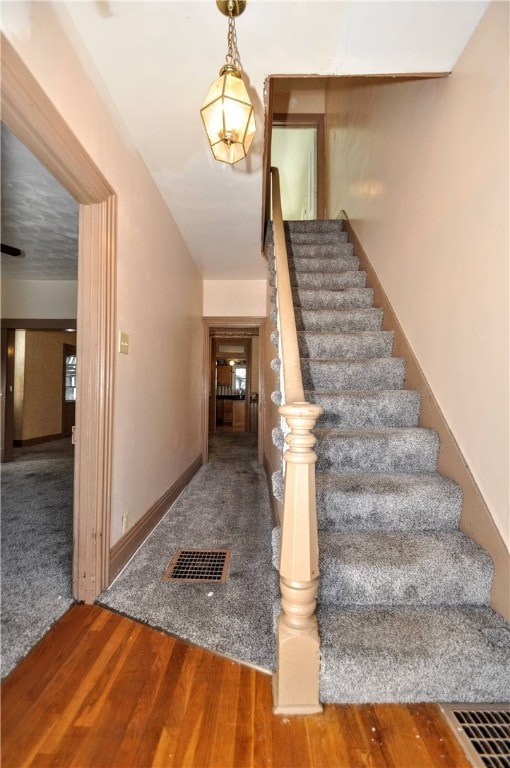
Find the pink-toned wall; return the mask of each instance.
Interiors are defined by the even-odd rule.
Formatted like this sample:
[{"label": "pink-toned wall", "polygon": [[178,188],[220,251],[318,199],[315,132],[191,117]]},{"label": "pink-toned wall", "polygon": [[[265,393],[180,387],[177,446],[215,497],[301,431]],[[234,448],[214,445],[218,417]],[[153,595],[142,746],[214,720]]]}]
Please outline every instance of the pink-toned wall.
[{"label": "pink-toned wall", "polygon": [[[169,212],[141,158],[83,66],[49,3],[9,3],[3,9],[2,28],[12,44],[118,195],[117,308],[117,329],[129,333],[129,354],[116,356],[114,424],[112,545],[120,538],[122,530],[121,515],[128,511],[130,525],[134,524],[176,481],[201,452],[201,421],[202,279]],[[91,76],[95,73],[81,50],[80,56]]]},{"label": "pink-toned wall", "polygon": [[265,317],[266,303],[266,294],[267,280],[205,280],[204,284],[203,313],[205,317],[227,316],[234,317]]},{"label": "pink-toned wall", "polygon": [[509,243],[509,4],[495,1],[488,8],[449,78],[344,87],[345,81],[331,80],[327,95],[328,199],[331,218],[345,209],[375,269],[504,540],[509,547],[509,380],[508,376],[509,326],[508,288]]}]

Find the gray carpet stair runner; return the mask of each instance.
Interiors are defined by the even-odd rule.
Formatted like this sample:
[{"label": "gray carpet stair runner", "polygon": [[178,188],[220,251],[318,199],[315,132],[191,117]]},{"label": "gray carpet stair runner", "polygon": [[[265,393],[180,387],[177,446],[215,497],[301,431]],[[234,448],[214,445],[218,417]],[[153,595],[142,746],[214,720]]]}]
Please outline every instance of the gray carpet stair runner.
[{"label": "gray carpet stair runner", "polygon": [[[488,606],[493,569],[489,555],[458,529],[463,493],[453,481],[436,473],[439,439],[434,431],[418,427],[420,393],[403,389],[406,361],[392,356],[393,333],[381,330],[382,310],[373,306],[373,296],[340,221],[304,221],[285,224],[306,400],[321,404],[325,412],[317,424],[317,498],[321,574],[317,609],[321,640],[321,698],[323,702],[506,701],[510,691],[510,630],[508,624]],[[282,498],[281,472],[274,477],[274,494]],[[274,286],[274,259],[269,259],[270,278]],[[275,429],[274,440],[281,448],[283,436]],[[277,403],[282,396],[275,391],[273,398]]]}]

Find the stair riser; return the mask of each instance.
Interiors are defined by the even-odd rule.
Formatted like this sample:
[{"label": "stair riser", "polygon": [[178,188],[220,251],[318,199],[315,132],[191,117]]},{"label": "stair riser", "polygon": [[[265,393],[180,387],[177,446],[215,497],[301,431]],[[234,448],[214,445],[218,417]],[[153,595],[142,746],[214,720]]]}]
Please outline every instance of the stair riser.
[{"label": "stair riser", "polygon": [[503,620],[487,608],[439,608],[376,609],[372,610],[346,609],[335,615],[327,608],[318,612],[322,643],[321,650],[320,697],[323,702],[355,703],[394,702],[500,702],[508,700],[510,685],[509,651],[492,644],[484,637],[483,632],[507,632]]},{"label": "stair riser", "polygon": [[377,606],[420,605],[484,605],[488,603],[494,566],[487,553],[466,536],[458,532],[449,533],[391,534],[336,534],[332,532],[319,533],[319,563],[321,575],[318,597],[320,604]]},{"label": "stair riser", "polygon": [[438,446],[437,436],[427,430],[418,430],[412,431],[406,430],[391,432],[387,435],[378,435],[372,433],[361,436],[343,437],[323,436],[318,429],[316,435],[318,439],[316,451],[318,456],[317,467],[318,471],[357,472],[434,472],[437,464]]},{"label": "stair riser", "polygon": [[334,290],[325,291],[302,289],[293,289],[294,306],[299,306],[305,309],[336,309],[359,308],[367,308],[372,307],[373,301],[373,290],[366,288],[351,288],[336,291]]},{"label": "stair riser", "polygon": [[405,366],[403,359],[387,357],[388,358],[372,359],[365,361],[342,361],[322,362],[305,358],[301,360],[301,365],[303,384],[306,389],[313,389],[326,391],[337,390],[362,390],[381,389],[388,390],[401,388],[404,380]]},{"label": "stair riser", "polygon": [[412,428],[418,425],[420,402],[419,392],[406,390],[393,390],[389,391],[362,393],[349,393],[334,395],[327,395],[316,392],[305,392],[306,401],[317,403],[324,408],[324,413],[317,422],[317,427],[348,428],[375,427]]},{"label": "stair riser", "polygon": [[346,359],[380,357],[391,357],[394,336],[392,332],[384,331],[370,333],[332,334],[316,334],[299,332],[298,339],[301,357],[324,359],[342,358]]},{"label": "stair riser", "polygon": [[[477,568],[475,564],[466,564],[462,567],[455,567],[455,564],[439,564],[435,572],[421,570],[421,574],[408,566],[391,568],[384,574],[374,567],[350,566],[338,560],[321,557],[319,565],[321,576],[318,597],[319,603],[338,606],[361,605],[367,606],[388,605],[402,606],[409,605],[432,605],[436,604],[459,605],[487,605],[491,576],[487,576],[484,569]],[[465,578],[466,566],[469,570],[470,578]]]},{"label": "stair riser", "polygon": [[298,330],[308,331],[333,332],[381,330],[383,311],[379,309],[329,310],[306,310],[299,308],[295,308],[296,325]]},{"label": "stair riser", "polygon": [[289,269],[301,272],[327,272],[325,273],[348,271],[355,271],[359,269],[359,258],[355,256],[319,257],[305,257],[289,255]]},{"label": "stair riser", "polygon": [[380,489],[354,482],[345,489],[328,486],[322,487],[319,474],[317,478],[317,512],[320,529],[344,533],[373,532],[416,532],[430,530],[453,531],[458,528],[462,503],[462,493],[454,483],[446,484],[444,488],[424,485],[398,487],[396,483],[388,483],[385,491],[382,482]]}]

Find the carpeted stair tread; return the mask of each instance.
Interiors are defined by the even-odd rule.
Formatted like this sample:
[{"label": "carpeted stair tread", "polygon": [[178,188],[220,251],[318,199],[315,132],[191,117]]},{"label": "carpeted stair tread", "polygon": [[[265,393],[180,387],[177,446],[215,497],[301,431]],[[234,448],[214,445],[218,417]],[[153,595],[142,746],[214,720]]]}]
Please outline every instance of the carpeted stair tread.
[{"label": "carpeted stair tread", "polygon": [[323,243],[322,242],[302,243],[297,243],[292,239],[287,242],[287,251],[290,258],[328,258],[335,259],[339,257],[353,257],[353,244],[349,242]]},{"label": "carpeted stair tread", "polygon": [[437,434],[433,431],[421,428],[390,428],[350,429],[320,428],[315,430],[317,441],[317,469],[321,471],[326,470],[334,470],[340,472],[430,472],[435,471],[439,446]]},{"label": "carpeted stair tread", "polygon": [[318,472],[316,476],[317,508],[319,527],[322,531],[335,530],[347,533],[377,531],[385,532],[436,531],[457,530],[462,504],[462,491],[456,483],[436,472],[427,473],[359,474],[328,472]]},{"label": "carpeted stair tread", "polygon": [[[285,236],[286,242],[301,243],[315,243],[318,239],[322,243],[329,243],[348,242],[348,233],[345,231],[333,231],[329,232],[324,232],[320,235],[316,232],[299,232],[295,231],[291,232],[286,231]],[[267,245],[273,245],[273,234],[272,230],[267,233],[266,242]]]},{"label": "carpeted stair tread", "polygon": [[321,256],[311,257],[289,254],[289,266],[290,270],[309,272],[355,271],[359,269],[359,258],[353,255],[344,255],[340,254],[333,257],[329,257]]},{"label": "carpeted stair tread", "polygon": [[334,290],[324,290],[301,288],[293,288],[292,292],[293,296],[294,306],[301,306],[302,308],[317,309],[324,309],[372,307],[373,303],[373,290],[368,288],[361,288],[356,287]]},{"label": "carpeted stair tread", "polygon": [[418,423],[420,403],[420,395],[416,390],[379,390],[329,391],[305,390],[305,400],[321,405],[324,409],[324,413],[317,422],[317,427],[349,428],[370,427],[416,427]]},{"label": "carpeted stair tread", "polygon": [[319,309],[303,309],[296,306],[295,311],[296,326],[298,330],[317,331],[347,331],[380,330],[383,317],[383,310],[378,308],[347,309],[343,310]]},{"label": "carpeted stair tread", "polygon": [[298,336],[298,341],[301,357],[324,359],[340,358],[345,359],[373,358],[391,356],[395,334],[391,331],[369,331],[326,333],[307,331],[299,331]]},{"label": "carpeted stair tread", "polygon": [[284,223],[284,227],[285,231],[291,234],[301,232],[312,232],[321,234],[324,233],[337,233],[344,230],[344,221],[341,219],[326,219],[322,220],[311,219],[307,220],[286,220]]},{"label": "carpeted stair tread", "polygon": [[359,270],[354,271],[332,272],[310,272],[290,270],[290,278],[291,286],[301,288],[310,289],[339,290],[349,288],[362,288],[366,287],[366,273]]},{"label": "carpeted stair tread", "polygon": [[397,389],[402,387],[405,373],[405,362],[402,358],[389,357],[369,358],[359,360],[345,359],[325,360],[301,358],[301,367],[303,384],[306,389],[333,390],[374,389]]},{"label": "carpeted stair tread", "polygon": [[344,533],[329,530],[319,532],[319,565],[320,569],[319,598],[320,604],[351,605],[399,605],[456,604],[484,605],[488,603],[494,565],[487,553],[464,534],[458,531],[395,533],[368,532]]},{"label": "carpeted stair tread", "polygon": [[510,688],[510,634],[507,623],[489,607],[439,606],[424,607],[351,607],[339,610],[333,606],[319,606],[318,612],[321,640],[321,663],[320,682],[321,700],[325,702],[356,703],[441,701],[446,702],[488,702],[507,701]]}]

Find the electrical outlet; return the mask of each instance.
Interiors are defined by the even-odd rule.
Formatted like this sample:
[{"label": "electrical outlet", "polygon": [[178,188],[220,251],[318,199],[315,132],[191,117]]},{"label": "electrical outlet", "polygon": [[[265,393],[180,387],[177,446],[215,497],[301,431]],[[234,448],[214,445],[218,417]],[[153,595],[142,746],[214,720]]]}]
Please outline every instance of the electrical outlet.
[{"label": "electrical outlet", "polygon": [[122,531],[123,533],[127,532],[129,523],[128,524],[129,513],[126,511],[122,516]]}]

